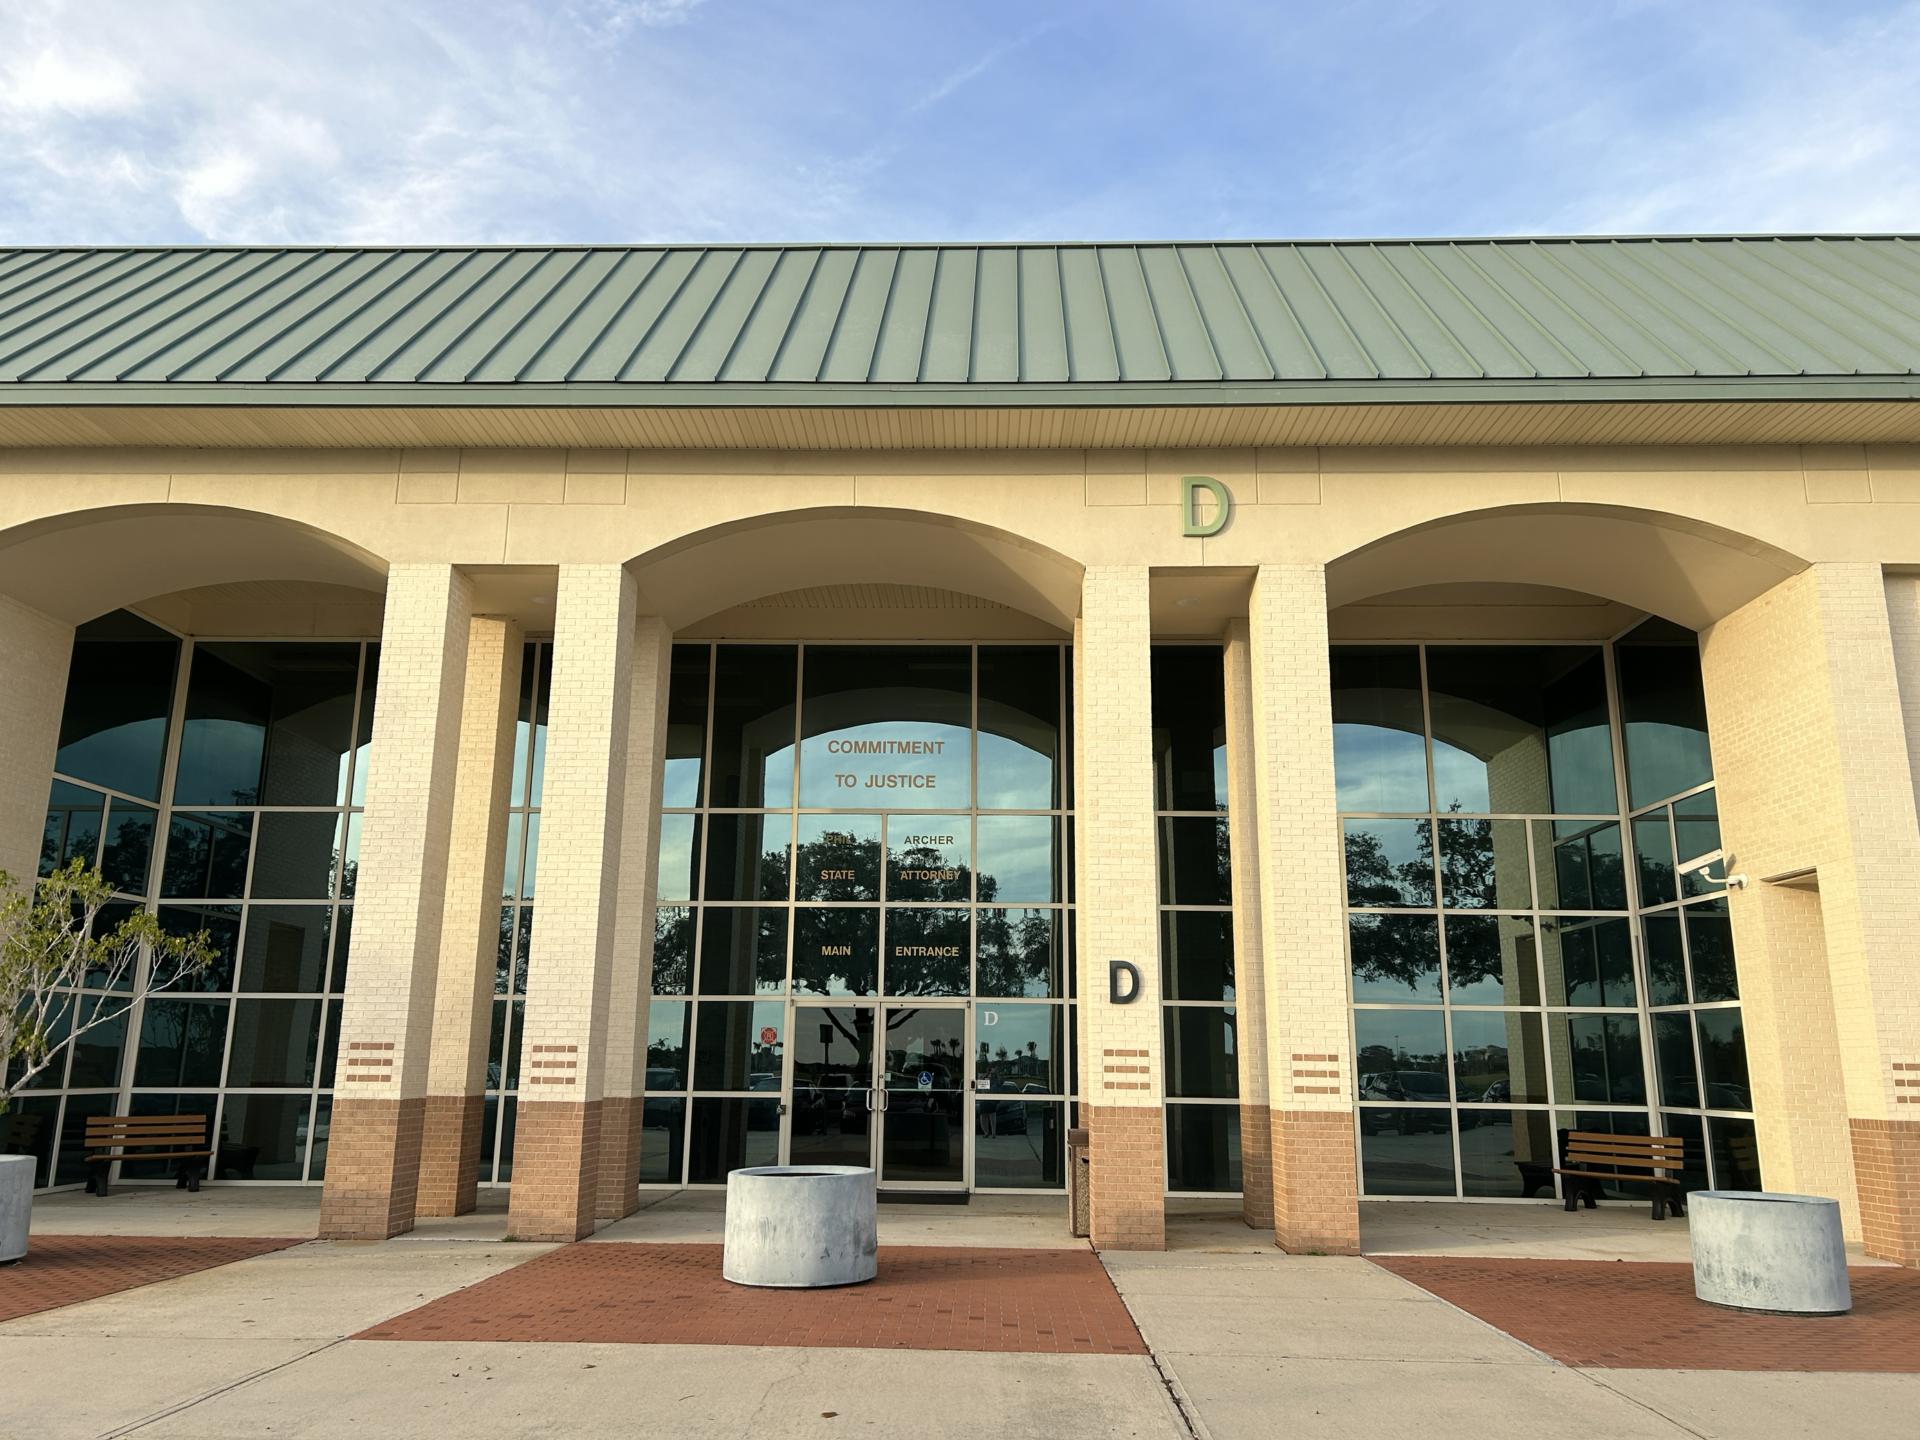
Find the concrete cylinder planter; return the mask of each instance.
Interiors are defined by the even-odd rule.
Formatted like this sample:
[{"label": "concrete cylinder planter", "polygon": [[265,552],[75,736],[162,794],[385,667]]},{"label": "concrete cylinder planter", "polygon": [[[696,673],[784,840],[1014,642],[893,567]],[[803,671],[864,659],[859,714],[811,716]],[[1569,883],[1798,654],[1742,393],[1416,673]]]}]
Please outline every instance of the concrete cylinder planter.
[{"label": "concrete cylinder planter", "polygon": [[725,1280],[750,1287],[810,1288],[846,1285],[868,1281],[877,1274],[877,1201],[875,1172],[872,1168],[822,1165],[758,1167],[733,1170],[728,1177],[723,1273]]},{"label": "concrete cylinder planter", "polygon": [[18,1260],[27,1254],[37,1157],[29,1155],[0,1156],[0,1263]]},{"label": "concrete cylinder planter", "polygon": [[1729,1308],[1811,1316],[1845,1314],[1852,1306],[1838,1201],[1826,1198],[1782,1193],[1733,1191],[1695,1191],[1687,1197],[1696,1294],[1704,1302]]}]

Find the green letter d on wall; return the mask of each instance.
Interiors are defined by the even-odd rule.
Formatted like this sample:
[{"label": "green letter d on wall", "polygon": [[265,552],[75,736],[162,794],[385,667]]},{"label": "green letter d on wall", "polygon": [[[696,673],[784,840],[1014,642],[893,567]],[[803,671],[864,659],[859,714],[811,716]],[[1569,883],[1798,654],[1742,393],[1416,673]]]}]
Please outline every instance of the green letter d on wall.
[{"label": "green letter d on wall", "polygon": [[[1182,534],[1186,537],[1208,537],[1219,533],[1228,523],[1232,506],[1231,496],[1224,484],[1210,476],[1185,476],[1182,481]],[[1200,497],[1204,494],[1212,497],[1214,512],[1210,519],[1202,520],[1200,514]]]}]

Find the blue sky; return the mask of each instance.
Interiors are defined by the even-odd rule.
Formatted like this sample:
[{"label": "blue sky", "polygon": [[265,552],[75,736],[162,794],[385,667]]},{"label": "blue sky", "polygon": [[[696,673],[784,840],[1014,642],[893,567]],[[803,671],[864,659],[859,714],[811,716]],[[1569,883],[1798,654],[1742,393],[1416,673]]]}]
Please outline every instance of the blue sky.
[{"label": "blue sky", "polygon": [[0,243],[714,241],[1116,239],[1920,229],[1920,3],[1412,0],[1301,4],[795,0],[422,0],[412,4],[0,0]]}]

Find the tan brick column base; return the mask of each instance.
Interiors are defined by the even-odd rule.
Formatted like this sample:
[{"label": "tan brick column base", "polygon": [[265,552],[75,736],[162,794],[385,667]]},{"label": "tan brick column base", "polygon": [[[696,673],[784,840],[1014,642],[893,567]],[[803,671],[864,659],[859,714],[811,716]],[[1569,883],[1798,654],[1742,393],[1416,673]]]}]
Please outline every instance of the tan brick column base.
[{"label": "tan brick column base", "polygon": [[1093,1106],[1082,1102],[1080,1113],[1091,1140],[1090,1166],[1091,1238],[1096,1250],[1165,1250],[1164,1190],[1165,1152],[1162,1111],[1157,1107]]},{"label": "tan brick column base", "polygon": [[485,1097],[474,1095],[429,1095],[425,1098],[416,1214],[423,1216],[452,1216],[470,1213],[477,1207],[477,1186]]},{"label": "tan brick column base", "polygon": [[1849,1119],[1864,1246],[1867,1255],[1911,1267],[1920,1267],[1920,1120],[1879,1120],[1853,1117]]},{"label": "tan brick column base", "polygon": [[1353,1119],[1349,1111],[1273,1111],[1270,1120],[1273,1146],[1274,1218],[1277,1246],[1289,1253],[1360,1254]]},{"label": "tan brick column base", "polygon": [[1243,1218],[1252,1229],[1268,1229],[1274,1224],[1273,1171],[1271,1113],[1265,1106],[1243,1104],[1240,1108],[1240,1133],[1243,1185]]},{"label": "tan brick column base", "polygon": [[640,1096],[606,1096],[600,1101],[599,1140],[599,1178],[595,1215],[601,1219],[618,1219],[637,1211],[644,1109],[644,1098]]},{"label": "tan brick column base", "polygon": [[345,1240],[384,1240],[412,1229],[422,1147],[425,1099],[362,1098],[336,1095],[331,1113],[329,1154],[318,1238]]},{"label": "tan brick column base", "polygon": [[593,1235],[599,1194],[601,1101],[535,1101],[522,1097],[517,1110],[509,1233],[521,1241],[569,1242]]}]

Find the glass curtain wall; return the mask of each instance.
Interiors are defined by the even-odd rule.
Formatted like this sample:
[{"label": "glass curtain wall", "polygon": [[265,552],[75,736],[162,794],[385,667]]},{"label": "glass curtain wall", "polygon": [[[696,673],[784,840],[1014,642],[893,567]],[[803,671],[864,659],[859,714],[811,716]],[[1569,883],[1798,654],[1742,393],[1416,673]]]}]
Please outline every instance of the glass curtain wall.
[{"label": "glass curtain wall", "polygon": [[[1691,633],[1651,620],[1615,645],[1339,646],[1332,650],[1336,772],[1344,838],[1362,1190],[1371,1195],[1521,1198],[1555,1194],[1556,1130],[1681,1134],[1697,1153],[1683,1178],[1688,1185],[1758,1183],[1712,792],[1696,640]],[[1705,1150],[1710,1135],[1726,1156],[1710,1170]]]},{"label": "glass curtain wall", "polygon": [[[210,931],[219,957],[190,989],[153,996],[135,1007],[104,993],[74,997],[83,1014],[100,1005],[117,1011],[36,1084],[7,1130],[10,1147],[41,1156],[41,1184],[83,1180],[85,1117],[98,1114],[205,1114],[217,1142],[213,1178],[243,1181],[318,1181],[324,1174],[340,1005],[348,964],[360,828],[379,646],[358,641],[186,641],[123,611],[77,631],[41,858],[42,874],[76,857],[98,865],[112,878],[126,907],[147,906],[172,932]],[[172,1162],[145,1161],[122,1166],[128,1180],[169,1178]]]},{"label": "glass curtain wall", "polygon": [[[673,647],[648,1056],[643,1183],[723,1184],[727,1170],[777,1157],[789,1002],[828,997],[971,1001],[972,1051],[951,1057],[969,1078],[974,1186],[1055,1188],[1062,1183],[1060,1146],[1070,1094],[1070,780],[1063,749],[1067,650],[1060,645],[715,644]],[[911,1027],[911,1006],[881,1012]]]},{"label": "glass curtain wall", "polygon": [[1237,1064],[1234,949],[1227,791],[1223,651],[1218,645],[1156,645],[1151,656],[1153,742],[1158,842],[1160,951],[1165,1080],[1166,1189],[1172,1193],[1238,1192],[1242,1188]]},{"label": "glass curtain wall", "polygon": [[500,924],[483,1117],[479,1183],[504,1184],[510,1181],[539,841],[540,813],[552,664],[552,643],[527,642],[523,658],[501,890]]}]

